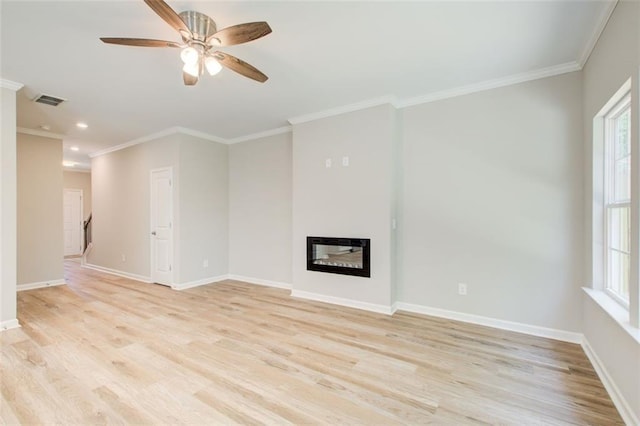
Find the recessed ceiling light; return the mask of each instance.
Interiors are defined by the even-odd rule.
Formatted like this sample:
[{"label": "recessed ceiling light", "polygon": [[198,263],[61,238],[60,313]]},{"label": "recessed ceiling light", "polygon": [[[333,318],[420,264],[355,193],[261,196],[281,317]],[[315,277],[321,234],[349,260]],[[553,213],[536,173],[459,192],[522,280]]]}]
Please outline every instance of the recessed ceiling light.
[{"label": "recessed ceiling light", "polygon": [[75,146],[71,146],[70,149],[72,151],[79,151],[79,147]]},{"label": "recessed ceiling light", "polygon": [[63,161],[62,164],[65,167],[74,167],[76,163],[72,161]]},{"label": "recessed ceiling light", "polygon": [[88,128],[88,124],[87,124],[83,122],[79,122],[75,124],[77,125],[76,126],[81,129],[85,129]]}]

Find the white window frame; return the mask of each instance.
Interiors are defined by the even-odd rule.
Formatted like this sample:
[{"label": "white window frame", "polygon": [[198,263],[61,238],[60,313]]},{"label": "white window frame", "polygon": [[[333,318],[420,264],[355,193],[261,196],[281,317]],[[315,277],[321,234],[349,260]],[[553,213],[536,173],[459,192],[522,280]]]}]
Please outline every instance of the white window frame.
[{"label": "white window frame", "polygon": [[[611,260],[610,254],[612,250],[620,251],[610,247],[610,233],[609,224],[610,212],[614,209],[627,208],[629,216],[629,221],[631,221],[631,199],[621,200],[611,200],[615,191],[614,185],[615,163],[614,153],[615,151],[615,127],[616,121],[622,114],[631,109],[631,93],[629,91],[620,98],[604,115],[604,188],[603,199],[604,213],[603,217],[604,243],[603,263],[604,269],[604,290],[607,294],[611,298],[628,310],[630,293],[626,299],[612,289],[609,281]],[[629,269],[630,265],[631,251],[629,251]],[[630,151],[632,156],[632,148],[630,145]]]}]

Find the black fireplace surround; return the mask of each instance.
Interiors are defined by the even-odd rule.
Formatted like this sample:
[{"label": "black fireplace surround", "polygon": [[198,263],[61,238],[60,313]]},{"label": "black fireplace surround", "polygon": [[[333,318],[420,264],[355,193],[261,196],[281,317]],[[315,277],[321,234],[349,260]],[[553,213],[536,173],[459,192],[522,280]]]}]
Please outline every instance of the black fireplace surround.
[{"label": "black fireplace surround", "polygon": [[365,277],[370,277],[370,239],[339,238],[331,237],[307,237],[307,270]]}]

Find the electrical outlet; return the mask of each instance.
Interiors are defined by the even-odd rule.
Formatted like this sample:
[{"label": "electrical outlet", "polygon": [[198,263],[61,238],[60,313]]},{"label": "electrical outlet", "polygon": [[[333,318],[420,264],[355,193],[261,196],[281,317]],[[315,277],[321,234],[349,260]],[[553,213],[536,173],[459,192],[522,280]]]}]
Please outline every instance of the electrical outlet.
[{"label": "electrical outlet", "polygon": [[209,266],[209,264],[208,259],[204,259],[203,262],[203,268],[208,268]]},{"label": "electrical outlet", "polygon": [[126,256],[125,254],[121,254],[121,260],[122,262],[126,262]]},{"label": "electrical outlet", "polygon": [[467,284],[465,283],[458,283],[458,294],[461,295],[467,295]]},{"label": "electrical outlet", "polygon": [[347,167],[349,166],[349,158],[348,156],[344,156],[343,158],[342,156],[342,166]]},{"label": "electrical outlet", "polygon": [[331,168],[332,166],[332,160],[329,158],[325,160],[325,167],[327,168]]}]

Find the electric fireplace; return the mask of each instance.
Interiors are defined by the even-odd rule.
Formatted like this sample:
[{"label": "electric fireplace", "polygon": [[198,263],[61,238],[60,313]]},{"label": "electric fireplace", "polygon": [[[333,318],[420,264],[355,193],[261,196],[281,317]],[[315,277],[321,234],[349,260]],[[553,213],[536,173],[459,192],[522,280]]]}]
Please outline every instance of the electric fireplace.
[{"label": "electric fireplace", "polygon": [[370,277],[370,239],[339,238],[331,237],[307,237],[307,270],[339,274],[350,275],[365,277]]}]

